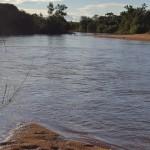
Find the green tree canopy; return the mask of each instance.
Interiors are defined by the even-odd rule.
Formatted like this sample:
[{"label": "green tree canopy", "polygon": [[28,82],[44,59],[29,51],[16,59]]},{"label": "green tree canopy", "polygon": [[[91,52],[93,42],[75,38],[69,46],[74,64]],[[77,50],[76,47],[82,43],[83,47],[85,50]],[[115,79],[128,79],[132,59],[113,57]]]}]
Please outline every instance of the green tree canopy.
[{"label": "green tree canopy", "polygon": [[51,16],[63,17],[67,15],[68,14],[64,11],[67,9],[67,6],[63,4],[57,4],[55,7],[51,1],[47,7],[48,9],[48,14]]},{"label": "green tree canopy", "polygon": [[108,33],[116,33],[127,34],[142,33],[149,32],[150,30],[150,11],[145,9],[147,8],[147,5],[145,3],[140,6],[136,8],[130,5],[127,5],[123,8],[125,8],[125,11],[121,12],[120,15],[116,15],[111,12],[106,13],[104,16],[101,16],[95,15],[92,17],[82,16],[79,23],[79,31],[84,32],[89,32]]},{"label": "green tree canopy", "polygon": [[48,6],[47,5],[49,17],[44,17],[40,12],[39,16],[38,14],[29,14],[22,10],[20,10],[15,6],[11,4],[0,4],[0,33],[7,34],[55,34],[68,33],[69,27],[69,23],[66,21],[65,16],[68,14],[64,11],[67,9],[67,6],[62,4],[58,4],[55,6],[50,2]]}]

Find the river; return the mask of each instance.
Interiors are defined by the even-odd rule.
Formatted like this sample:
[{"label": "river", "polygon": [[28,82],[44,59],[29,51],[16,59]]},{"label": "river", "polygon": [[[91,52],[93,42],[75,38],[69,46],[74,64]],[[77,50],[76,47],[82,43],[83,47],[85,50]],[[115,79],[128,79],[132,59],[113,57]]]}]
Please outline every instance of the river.
[{"label": "river", "polygon": [[150,150],[150,42],[115,39],[96,38],[96,37],[78,33],[73,35],[50,36],[44,35],[22,36],[16,36],[4,37],[6,49],[4,47],[4,42],[2,36],[0,42],[0,92],[2,100],[6,83],[7,82],[9,90],[8,97],[13,93],[13,87],[19,87],[28,72],[29,74],[20,93],[15,97],[14,101],[0,112],[0,130],[1,140],[5,137],[7,132],[20,124],[31,122],[35,122],[40,123],[48,128],[56,131],[67,137],[72,138],[91,140],[96,139],[116,146],[120,149],[135,150]]}]

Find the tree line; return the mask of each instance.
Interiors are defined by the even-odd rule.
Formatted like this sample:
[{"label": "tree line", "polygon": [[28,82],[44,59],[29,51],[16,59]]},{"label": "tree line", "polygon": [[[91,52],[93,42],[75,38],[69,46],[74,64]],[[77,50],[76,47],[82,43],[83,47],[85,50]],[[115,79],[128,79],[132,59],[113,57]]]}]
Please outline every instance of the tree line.
[{"label": "tree line", "polygon": [[121,15],[114,15],[112,12],[108,13],[107,13],[103,16],[95,15],[92,17],[82,16],[78,25],[78,31],[83,32],[103,33],[111,33],[126,34],[130,34],[141,33],[150,32],[150,10],[146,10],[147,7],[145,3],[140,7],[134,8],[133,6],[129,5],[127,5],[123,8],[127,9],[119,14]]},{"label": "tree line", "polygon": [[48,9],[48,17],[45,17],[41,14],[29,14],[22,10],[20,10],[15,6],[11,4],[0,4],[0,34],[10,34],[8,35],[17,34],[59,34],[68,33],[69,29],[69,23],[66,21],[65,16],[68,14],[64,11],[67,9],[67,6],[58,4],[55,7],[51,1],[47,7]]},{"label": "tree line", "polygon": [[121,12],[120,15],[116,15],[111,12],[107,13],[103,16],[98,15],[94,15],[93,17],[82,16],[79,22],[70,22],[65,19],[67,6],[63,4],[57,4],[55,7],[54,4],[50,2],[48,6],[47,7],[48,11],[48,15],[49,16],[45,17],[40,13],[41,14],[29,14],[22,10],[20,10],[15,6],[11,4],[0,4],[0,34],[10,34],[8,35],[17,34],[61,34],[68,33],[71,31],[87,32],[98,33],[109,33],[128,34],[141,33],[150,32],[150,10],[145,9],[147,8],[147,7],[145,3],[140,7],[134,8],[134,7],[130,5],[126,5],[125,7],[125,11]]}]

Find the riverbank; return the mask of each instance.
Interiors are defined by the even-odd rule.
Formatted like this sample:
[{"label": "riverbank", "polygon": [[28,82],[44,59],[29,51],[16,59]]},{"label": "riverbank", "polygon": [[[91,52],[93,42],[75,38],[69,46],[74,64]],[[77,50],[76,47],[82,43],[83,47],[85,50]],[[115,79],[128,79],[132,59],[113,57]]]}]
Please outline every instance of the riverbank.
[{"label": "riverbank", "polygon": [[148,41],[150,41],[150,34],[138,34],[124,35],[109,34],[99,34],[97,35],[96,36],[96,37],[103,38],[111,38],[120,39],[133,40]]},{"label": "riverbank", "polygon": [[39,150],[110,150],[110,147],[108,146],[104,146],[98,147],[91,144],[85,143],[80,141],[70,140],[63,138],[58,134],[54,132],[49,130],[42,126],[38,124],[33,123],[28,125],[22,126],[14,130],[10,137],[4,142],[2,143],[0,143],[0,150],[28,150],[32,149]]}]

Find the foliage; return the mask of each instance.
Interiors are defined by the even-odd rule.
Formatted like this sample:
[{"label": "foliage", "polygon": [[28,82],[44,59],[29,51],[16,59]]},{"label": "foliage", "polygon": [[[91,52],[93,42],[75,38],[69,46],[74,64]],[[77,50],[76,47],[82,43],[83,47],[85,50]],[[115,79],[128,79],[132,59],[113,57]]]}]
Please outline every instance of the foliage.
[{"label": "foliage", "polygon": [[30,34],[34,33],[34,29],[35,23],[31,15],[30,15],[23,11],[19,11],[16,6],[9,4],[0,4],[0,32],[6,34],[20,34],[18,33],[25,34]]},{"label": "foliage", "polygon": [[63,17],[67,15],[68,14],[64,11],[67,9],[67,6],[63,4],[62,5],[58,4],[54,7],[53,3],[51,1],[47,7],[48,9],[48,14],[51,16],[59,16]]},{"label": "foliage", "polygon": [[54,4],[50,2],[48,6],[47,5],[48,11],[48,17],[45,17],[41,14],[34,14],[30,15],[24,11],[20,11],[17,7],[11,4],[0,4],[0,33],[9,34],[57,34],[68,33],[70,30],[75,31],[85,32],[102,33],[109,33],[130,34],[150,32],[150,10],[147,10],[147,7],[145,3],[140,7],[134,8],[134,7],[130,5],[126,5],[125,7],[125,11],[121,12],[120,15],[116,15],[111,12],[107,13],[103,16],[95,15],[92,17],[82,16],[80,19],[79,23],[77,22],[67,22],[65,18],[67,14],[66,12],[67,6],[63,4],[57,4],[55,7]]},{"label": "foliage", "polygon": [[69,26],[68,22],[67,22],[64,17],[68,14],[64,11],[67,9],[67,6],[58,4],[55,6],[54,7],[53,3],[49,3],[48,8],[48,17],[43,17],[43,15],[41,14],[29,14],[24,11],[20,10],[15,6],[11,4],[2,4],[1,2],[0,7],[0,33],[7,34],[51,34],[56,34],[67,33],[69,28]]},{"label": "foliage", "polygon": [[46,24],[46,28],[45,29],[47,34],[56,34],[67,33],[69,28],[69,26],[67,22],[63,17],[59,16],[55,17],[57,16],[49,16],[51,17],[47,18]]},{"label": "foliage", "polygon": [[69,30],[74,31],[79,31],[79,22],[73,22],[72,21],[68,22],[69,24]]},{"label": "foliage", "polygon": [[149,32],[150,30],[150,11],[145,9],[147,8],[147,7],[145,3],[140,7],[134,8],[134,7],[130,5],[126,5],[124,8],[127,10],[122,12],[118,16],[113,14],[112,12],[104,14],[106,15],[104,16],[95,15],[91,18],[84,16],[81,17],[79,24],[79,31],[82,32],[87,32],[108,33],[112,33],[129,34],[142,33]]},{"label": "foliage", "polygon": [[82,16],[80,20],[79,29],[80,32],[88,32],[88,27],[87,29],[88,24],[92,22],[92,19],[88,17],[84,16]]},{"label": "foliage", "polygon": [[67,6],[63,4],[62,5],[58,4],[54,7],[53,3],[50,2],[48,6],[48,12],[49,16],[46,19],[46,25],[45,30],[47,34],[56,34],[67,33],[69,29],[69,24],[65,19],[64,17],[68,14],[64,11],[67,9]]}]

